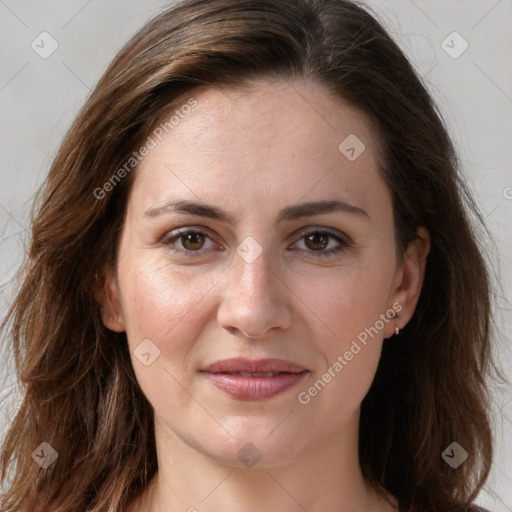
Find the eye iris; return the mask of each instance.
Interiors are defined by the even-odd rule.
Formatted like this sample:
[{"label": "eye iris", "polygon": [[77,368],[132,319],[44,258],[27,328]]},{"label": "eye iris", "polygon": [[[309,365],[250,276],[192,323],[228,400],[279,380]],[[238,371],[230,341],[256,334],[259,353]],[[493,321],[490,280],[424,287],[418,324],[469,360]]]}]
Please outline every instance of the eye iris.
[{"label": "eye iris", "polygon": [[[183,246],[187,249],[192,250],[200,249],[204,243],[204,238],[202,234],[194,232],[182,235]],[[199,243],[199,246],[195,245]],[[192,246],[189,245],[192,244]]]},{"label": "eye iris", "polygon": [[[317,250],[322,249],[324,249],[328,244],[328,236],[324,234],[320,233],[315,233],[308,235],[306,238],[306,245],[311,249]],[[312,242],[313,246],[314,247],[311,246],[309,242]],[[320,247],[317,247],[319,243]]]}]

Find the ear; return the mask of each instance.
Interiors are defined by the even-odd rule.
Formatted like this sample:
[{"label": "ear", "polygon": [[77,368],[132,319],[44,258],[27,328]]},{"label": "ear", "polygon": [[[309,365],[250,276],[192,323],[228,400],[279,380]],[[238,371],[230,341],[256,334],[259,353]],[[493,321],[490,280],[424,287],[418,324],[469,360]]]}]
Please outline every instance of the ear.
[{"label": "ear", "polygon": [[424,279],[427,259],[430,249],[430,234],[426,228],[420,227],[417,231],[417,238],[409,244],[406,250],[403,263],[398,267],[391,297],[391,304],[397,304],[395,310],[397,314],[393,321],[387,324],[384,337],[389,338],[394,334],[395,327],[404,328],[410,320],[414,313],[419,299]]},{"label": "ear", "polygon": [[94,291],[96,301],[100,306],[103,323],[109,329],[116,332],[123,332],[126,330],[121,308],[118,289],[115,278],[114,272],[110,265],[105,265],[101,273],[97,278]]}]

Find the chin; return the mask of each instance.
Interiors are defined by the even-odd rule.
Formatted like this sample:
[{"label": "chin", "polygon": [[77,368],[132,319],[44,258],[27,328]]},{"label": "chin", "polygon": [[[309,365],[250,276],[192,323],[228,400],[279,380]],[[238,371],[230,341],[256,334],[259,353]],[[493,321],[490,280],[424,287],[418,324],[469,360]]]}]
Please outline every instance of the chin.
[{"label": "chin", "polygon": [[278,422],[274,422],[270,427],[263,430],[259,429],[252,434],[250,428],[246,426],[240,435],[235,435],[231,432],[232,437],[224,439],[224,443],[220,440],[212,440],[212,446],[203,446],[202,451],[223,464],[237,468],[250,469],[269,469],[287,465],[299,457],[303,443],[284,429],[279,432]]}]

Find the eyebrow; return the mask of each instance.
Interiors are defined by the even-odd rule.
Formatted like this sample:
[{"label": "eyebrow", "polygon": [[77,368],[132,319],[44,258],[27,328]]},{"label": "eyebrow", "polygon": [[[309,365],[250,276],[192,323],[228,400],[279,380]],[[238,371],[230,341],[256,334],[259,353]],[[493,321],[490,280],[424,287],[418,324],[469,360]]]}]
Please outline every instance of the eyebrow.
[{"label": "eyebrow", "polygon": [[[285,207],[279,213],[277,222],[296,220],[305,217],[322,214],[337,212],[352,214],[357,216],[370,218],[366,211],[356,206],[340,200],[335,199],[300,203]],[[182,213],[205,217],[221,221],[232,225],[236,224],[238,219],[227,212],[215,206],[200,202],[185,200],[175,200],[167,203],[161,206],[153,207],[147,210],[143,215],[149,217],[156,217],[168,213]]]}]

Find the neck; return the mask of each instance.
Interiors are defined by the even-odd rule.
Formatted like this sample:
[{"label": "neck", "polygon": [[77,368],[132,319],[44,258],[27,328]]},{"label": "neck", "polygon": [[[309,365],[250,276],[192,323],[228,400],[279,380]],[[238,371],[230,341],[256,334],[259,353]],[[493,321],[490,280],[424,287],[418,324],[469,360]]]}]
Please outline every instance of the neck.
[{"label": "neck", "polygon": [[313,449],[301,452],[301,457],[286,461],[286,454],[280,454],[280,463],[249,467],[234,467],[188,444],[155,416],[155,429],[159,468],[146,492],[126,512],[171,512],[175,511],[204,512],[212,510],[256,512],[263,510],[279,510],[283,512],[318,512],[322,511],[351,512],[358,510],[369,512],[396,512],[398,508],[397,500],[391,495],[379,495],[365,482],[360,468],[357,449],[358,417],[350,424],[342,434],[315,444]]}]

